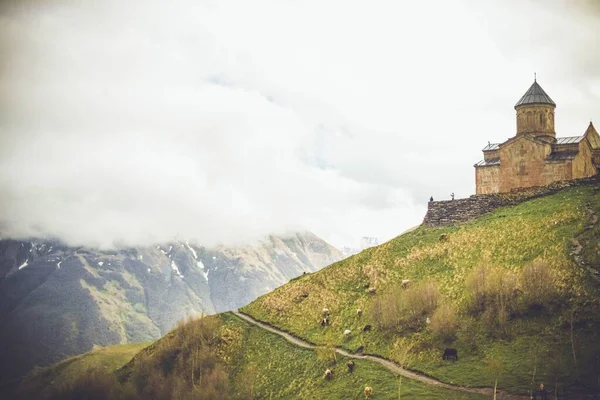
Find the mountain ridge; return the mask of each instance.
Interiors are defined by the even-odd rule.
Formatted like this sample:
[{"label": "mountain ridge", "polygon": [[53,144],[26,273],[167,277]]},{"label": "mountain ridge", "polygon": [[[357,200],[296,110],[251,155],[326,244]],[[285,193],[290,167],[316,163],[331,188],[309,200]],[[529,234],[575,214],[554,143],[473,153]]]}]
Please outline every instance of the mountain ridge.
[{"label": "mountain ridge", "polygon": [[305,272],[312,272],[342,257],[340,252],[310,232],[303,232],[284,237],[270,236],[249,246],[207,248],[188,242],[175,242],[147,247],[104,250],[66,246],[55,240],[0,241],[0,320],[4,327],[0,335],[0,353],[15,356],[15,364],[3,366],[3,377],[25,372],[34,365],[45,365],[63,358],[88,351],[94,347],[120,343],[142,342],[157,339],[173,328],[179,320],[200,314],[211,314],[236,308]]}]

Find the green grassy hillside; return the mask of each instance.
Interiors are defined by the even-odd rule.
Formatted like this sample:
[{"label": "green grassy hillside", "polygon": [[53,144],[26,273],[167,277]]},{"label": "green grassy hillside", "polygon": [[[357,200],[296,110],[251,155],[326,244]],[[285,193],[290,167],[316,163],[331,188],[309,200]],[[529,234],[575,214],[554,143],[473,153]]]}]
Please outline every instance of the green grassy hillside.
[{"label": "green grassy hillside", "polygon": [[[252,316],[318,344],[330,344],[353,350],[363,346],[365,353],[376,354],[403,362],[406,366],[450,383],[475,386],[491,386],[497,378],[499,386],[513,392],[527,393],[534,382],[558,388],[578,380],[592,386],[598,386],[600,370],[600,285],[594,276],[600,264],[600,228],[595,215],[600,215],[600,194],[596,187],[568,188],[554,195],[529,201],[517,206],[499,209],[472,222],[456,226],[437,228],[422,227],[312,274],[302,276],[241,309]],[[446,347],[457,348],[459,362],[442,361],[441,354]],[[329,326],[323,327],[319,324],[324,306],[330,310]],[[347,328],[353,332],[347,337],[342,334]],[[363,331],[366,325],[372,325],[371,331]],[[361,318],[356,314],[359,307],[363,312]]]},{"label": "green grassy hillside", "polygon": [[38,397],[42,393],[48,394],[55,388],[71,385],[78,379],[84,375],[100,371],[103,372],[113,373],[130,361],[134,355],[150,344],[149,342],[146,343],[140,343],[117,345],[100,348],[84,354],[66,359],[48,367],[40,368],[36,368],[28,374],[23,383],[26,388],[30,398]]},{"label": "green grassy hillside", "polygon": [[[289,343],[280,337],[249,324],[229,313],[187,323],[137,354],[128,362],[138,349],[131,346],[114,346],[70,359],[30,375],[24,384],[26,393],[37,393],[36,398],[70,399],[93,393],[98,398],[117,398],[128,399],[147,398],[208,399],[225,398],[246,399],[250,398],[271,399],[321,398],[334,399],[364,399],[364,386],[372,386],[375,399],[398,398],[399,389],[403,398],[452,399],[484,399],[484,396],[441,389],[406,379],[401,380],[381,365],[369,361],[357,360],[354,372],[349,374],[345,365],[347,359],[338,355],[334,361],[331,352],[324,349],[317,351],[303,349]],[[81,369],[89,366],[110,365],[103,374],[98,367],[93,374],[82,374]],[[324,372],[328,367],[333,371],[333,379],[324,379]],[[118,372],[111,373],[119,363],[122,367]]]}]

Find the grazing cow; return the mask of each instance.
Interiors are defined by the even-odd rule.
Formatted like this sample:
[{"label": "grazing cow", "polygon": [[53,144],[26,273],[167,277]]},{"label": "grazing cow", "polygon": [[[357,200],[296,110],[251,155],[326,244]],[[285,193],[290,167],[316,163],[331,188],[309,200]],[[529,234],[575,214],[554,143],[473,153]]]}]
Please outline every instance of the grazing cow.
[{"label": "grazing cow", "polygon": [[357,309],[356,314],[357,312],[357,316],[359,319],[362,315],[362,309],[358,308],[360,309]]},{"label": "grazing cow", "polygon": [[323,308],[322,313],[323,317],[328,317],[330,314],[330,312],[328,308]]},{"label": "grazing cow", "polygon": [[411,283],[410,279],[403,279],[401,282],[403,288],[407,288],[410,284]]},{"label": "grazing cow", "polygon": [[363,328],[363,332],[367,332],[372,330],[372,326],[371,325],[367,325]]},{"label": "grazing cow", "polygon": [[347,363],[348,372],[351,373],[352,373],[355,366],[355,364],[353,360],[349,360]]},{"label": "grazing cow", "polygon": [[[548,392],[545,388],[543,383],[541,384],[540,385],[539,390],[533,391],[531,399],[538,400],[547,400],[548,398]],[[567,391],[565,387],[565,392],[567,392]]]},{"label": "grazing cow", "polygon": [[457,361],[458,359],[457,350],[452,348],[446,348],[444,351],[443,356],[443,360],[450,360]]},{"label": "grazing cow", "polygon": [[355,353],[362,354],[364,350],[364,346],[359,346],[355,351]]},{"label": "grazing cow", "polygon": [[324,376],[325,379],[330,380],[332,377],[332,371],[330,369],[326,369]]},{"label": "grazing cow", "polygon": [[320,325],[323,327],[329,325],[329,321],[328,318],[323,318],[321,321]]},{"label": "grazing cow", "polygon": [[367,399],[371,398],[372,392],[373,392],[372,387],[368,386],[366,388],[365,386],[364,392],[365,396]]},{"label": "grazing cow", "polygon": [[371,287],[366,290],[368,294],[373,295],[377,294],[376,293],[376,288]]},{"label": "grazing cow", "polygon": [[351,334],[351,330],[346,329],[343,334],[345,337],[349,337]]}]

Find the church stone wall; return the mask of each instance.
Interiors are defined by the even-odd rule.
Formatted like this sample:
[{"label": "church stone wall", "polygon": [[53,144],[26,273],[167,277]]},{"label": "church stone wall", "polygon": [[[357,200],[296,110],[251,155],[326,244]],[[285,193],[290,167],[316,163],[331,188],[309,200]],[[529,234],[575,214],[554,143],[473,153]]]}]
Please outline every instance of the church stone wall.
[{"label": "church stone wall", "polygon": [[597,167],[595,168],[600,168],[600,148],[592,151],[592,156],[593,164]]},{"label": "church stone wall", "polygon": [[576,179],[581,178],[588,177],[596,174],[596,169],[593,163],[592,150],[590,146],[586,140],[582,140],[579,145],[579,151],[572,163],[572,178]]},{"label": "church stone wall", "polygon": [[476,173],[476,194],[482,194],[497,193],[499,190],[500,175],[499,172],[499,166],[488,166],[486,167],[479,167],[475,169]]},{"label": "church stone wall", "polygon": [[500,157],[501,161],[500,170],[500,178],[499,192],[508,192],[512,189],[517,188],[525,188],[545,185],[549,183],[545,175],[545,160],[551,151],[551,145],[540,143],[523,137],[515,140],[500,149]]},{"label": "church stone wall", "polygon": [[582,179],[556,182],[546,186],[517,189],[507,193],[501,193],[477,195],[473,195],[468,198],[453,200],[428,202],[428,212],[423,221],[423,225],[433,227],[445,226],[469,221],[494,210],[500,207],[515,205],[531,199],[541,197],[555,193],[567,187],[590,185],[600,185],[600,175]]},{"label": "church stone wall", "polygon": [[552,161],[546,162],[545,166],[544,175],[544,180],[549,184],[558,181],[574,179],[572,172],[573,171],[572,160],[561,160],[559,161]]},{"label": "church stone wall", "polygon": [[484,154],[484,160],[488,161],[488,160],[496,158],[500,157],[499,156],[499,150],[496,150],[492,151],[485,151]]}]

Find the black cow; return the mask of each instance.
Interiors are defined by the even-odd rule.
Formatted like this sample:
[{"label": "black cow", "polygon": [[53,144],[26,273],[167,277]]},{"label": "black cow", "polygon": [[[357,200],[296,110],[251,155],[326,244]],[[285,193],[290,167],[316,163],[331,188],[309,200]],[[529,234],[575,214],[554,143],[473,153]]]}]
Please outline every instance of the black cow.
[{"label": "black cow", "polygon": [[371,331],[372,327],[371,325],[367,325],[363,328],[363,332],[366,332]]},{"label": "black cow", "polygon": [[352,373],[355,366],[355,364],[353,360],[349,360],[347,363],[348,372],[351,373]]},{"label": "black cow", "polygon": [[457,361],[458,359],[457,350],[452,348],[446,348],[444,351],[443,356],[443,360],[450,360]]}]

